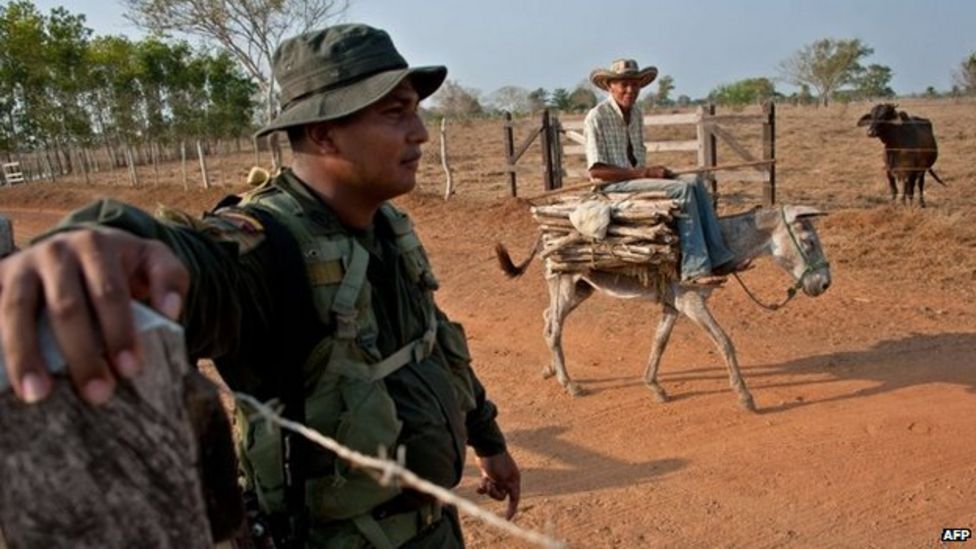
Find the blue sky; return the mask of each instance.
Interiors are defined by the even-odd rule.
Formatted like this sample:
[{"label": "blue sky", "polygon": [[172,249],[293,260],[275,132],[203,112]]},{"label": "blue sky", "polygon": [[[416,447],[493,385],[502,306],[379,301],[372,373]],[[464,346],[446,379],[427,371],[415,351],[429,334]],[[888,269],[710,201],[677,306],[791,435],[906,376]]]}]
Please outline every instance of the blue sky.
[{"label": "blue sky", "polygon": [[[740,0],[736,1],[694,0],[663,2],[644,0],[568,0],[558,1],[526,0],[454,1],[352,0],[345,20],[367,23],[388,30],[410,64],[446,64],[453,79],[486,93],[508,84],[531,88],[572,88],[597,66],[606,66],[616,57],[635,57],[641,65],[652,64],[675,79],[675,94],[701,98],[718,85],[757,76],[775,77],[777,64],[799,48],[819,38],[859,38],[876,51],[866,62],[887,65],[894,71],[892,86],[900,94],[923,92],[928,85],[944,91],[952,86],[952,74],[963,58],[976,49],[976,0],[930,0],[926,2],[902,0]],[[99,34],[142,34],[123,19],[121,6],[111,0],[34,0],[43,11],[58,5],[87,16],[89,26]],[[776,84],[781,91],[791,91],[786,84]]]}]

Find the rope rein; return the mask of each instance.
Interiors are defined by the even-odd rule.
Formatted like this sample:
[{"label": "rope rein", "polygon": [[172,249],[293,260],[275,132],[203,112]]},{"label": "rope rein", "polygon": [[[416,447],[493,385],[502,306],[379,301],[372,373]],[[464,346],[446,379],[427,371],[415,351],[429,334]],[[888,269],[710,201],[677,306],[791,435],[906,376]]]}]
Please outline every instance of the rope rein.
[{"label": "rope rein", "polygon": [[804,271],[799,277],[795,279],[795,283],[786,290],[787,295],[783,302],[767,304],[758,299],[751,290],[744,283],[737,272],[732,273],[735,278],[746,294],[754,303],[767,310],[771,311],[775,311],[781,308],[791,301],[797,294],[798,290],[802,288],[805,277],[820,268],[829,267],[829,263],[821,257],[815,261],[811,261],[800,245],[789,223],[786,218],[785,208],[780,207],[781,216],[785,225],[791,241],[804,263]]}]

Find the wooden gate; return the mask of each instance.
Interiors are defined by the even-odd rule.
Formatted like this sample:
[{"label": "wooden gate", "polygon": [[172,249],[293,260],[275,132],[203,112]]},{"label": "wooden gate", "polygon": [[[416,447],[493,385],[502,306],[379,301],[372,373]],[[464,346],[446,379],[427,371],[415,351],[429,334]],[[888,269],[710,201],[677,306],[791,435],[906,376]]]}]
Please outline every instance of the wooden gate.
[{"label": "wooden gate", "polygon": [[[761,114],[716,114],[714,105],[700,106],[694,112],[658,115],[644,115],[643,120],[645,127],[684,125],[695,125],[697,137],[693,140],[645,141],[648,152],[683,151],[696,154],[696,168],[713,167],[718,165],[718,139],[744,162],[771,161],[765,165],[723,173],[723,178],[742,181],[757,181],[763,183],[763,204],[770,205],[775,203],[776,174],[775,169],[775,105],[771,101],[763,104]],[[505,112],[506,171],[509,177],[510,195],[517,196],[517,163],[537,137],[541,139],[543,187],[546,191],[561,188],[566,179],[588,180],[587,170],[566,170],[563,165],[566,155],[585,155],[582,119],[560,121],[557,115],[546,110],[542,113],[541,124],[532,131],[516,149],[511,115]],[[736,138],[727,126],[758,123],[762,125],[762,137],[761,152],[753,153]],[[718,179],[714,172],[706,174],[714,195],[718,197]]]}]

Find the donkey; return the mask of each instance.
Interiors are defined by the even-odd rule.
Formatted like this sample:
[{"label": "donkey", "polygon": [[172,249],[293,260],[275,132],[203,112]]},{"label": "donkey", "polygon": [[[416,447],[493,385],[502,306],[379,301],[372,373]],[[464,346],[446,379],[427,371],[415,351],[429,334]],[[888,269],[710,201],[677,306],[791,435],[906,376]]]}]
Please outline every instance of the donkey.
[{"label": "donkey", "polygon": [[[742,408],[755,411],[754,400],[741,376],[733,344],[709,311],[706,301],[715,287],[686,285],[676,282],[661,289],[641,284],[636,278],[604,271],[592,270],[580,273],[554,273],[546,265],[545,274],[549,286],[550,304],[544,315],[544,335],[552,354],[552,362],[543,369],[543,376],[547,378],[555,374],[560,384],[573,396],[584,394],[583,388],[568,376],[561,342],[564,323],[571,312],[596,291],[624,299],[642,298],[661,304],[663,315],[658,326],[644,376],[644,382],[659,401],[664,402],[669,398],[656,379],[660,362],[679,313],[684,314],[707,333],[725,358],[731,387],[737,394]],[[758,256],[771,255],[774,262],[793,277],[794,285],[789,289],[787,301],[800,289],[811,297],[819,296],[827,290],[831,282],[829,266],[811,220],[825,214],[812,208],[800,206],[784,206],[780,208],[758,208],[748,212],[719,218],[720,227],[728,247],[735,256],[732,264],[745,266]],[[538,240],[535,249],[523,263],[516,267],[504,245],[496,244],[496,252],[500,265],[510,278],[523,274],[541,245]]]}]

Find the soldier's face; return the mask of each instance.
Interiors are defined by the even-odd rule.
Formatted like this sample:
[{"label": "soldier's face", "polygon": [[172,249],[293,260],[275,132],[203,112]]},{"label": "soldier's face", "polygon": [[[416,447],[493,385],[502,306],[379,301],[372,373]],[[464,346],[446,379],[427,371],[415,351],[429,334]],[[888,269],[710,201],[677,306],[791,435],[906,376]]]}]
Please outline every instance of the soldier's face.
[{"label": "soldier's face", "polygon": [[640,84],[638,80],[625,80],[612,80],[608,82],[608,87],[611,95],[619,106],[625,110],[629,110],[636,102],[640,92]]},{"label": "soldier's face", "polygon": [[419,96],[409,80],[405,80],[383,98],[362,110],[334,124],[330,135],[341,159],[343,179],[365,197],[377,200],[386,200],[409,192],[416,185],[416,174],[421,156],[421,145],[428,140],[429,135],[418,113]]}]

